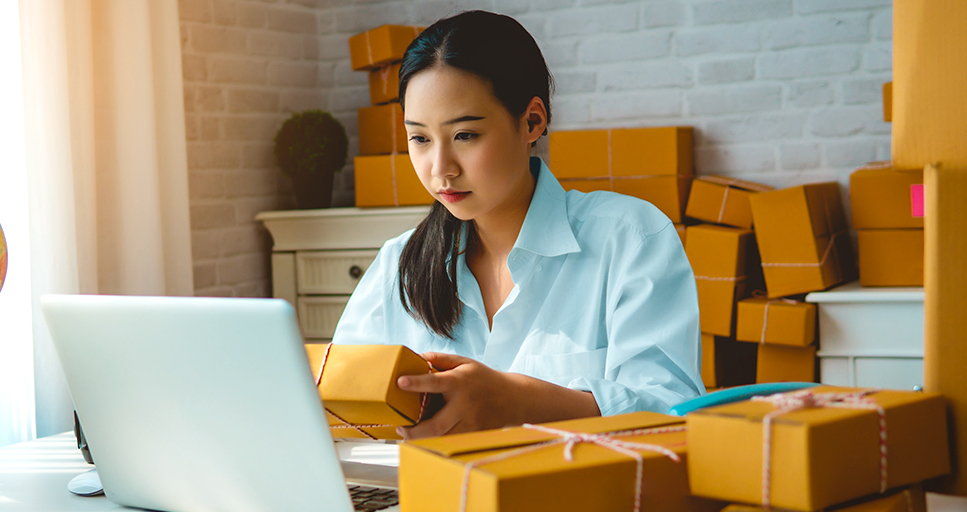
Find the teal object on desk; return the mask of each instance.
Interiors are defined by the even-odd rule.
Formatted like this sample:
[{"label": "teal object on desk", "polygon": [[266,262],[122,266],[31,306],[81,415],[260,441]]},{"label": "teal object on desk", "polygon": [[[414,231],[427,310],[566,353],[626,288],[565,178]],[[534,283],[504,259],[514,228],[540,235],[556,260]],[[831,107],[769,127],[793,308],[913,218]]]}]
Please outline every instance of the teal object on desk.
[{"label": "teal object on desk", "polygon": [[688,413],[700,409],[749,399],[755,396],[762,396],[793,391],[820,385],[816,383],[798,382],[779,382],[747,385],[734,387],[713,392],[687,401],[670,408],[667,414],[675,416],[684,416]]}]

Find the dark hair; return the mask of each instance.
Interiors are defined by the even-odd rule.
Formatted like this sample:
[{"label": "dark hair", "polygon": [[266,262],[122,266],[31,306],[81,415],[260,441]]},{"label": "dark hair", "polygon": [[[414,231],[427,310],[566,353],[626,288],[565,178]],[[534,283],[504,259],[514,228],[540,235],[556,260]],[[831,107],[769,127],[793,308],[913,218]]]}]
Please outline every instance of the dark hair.
[{"label": "dark hair", "polygon": [[[510,17],[483,11],[469,11],[436,22],[421,33],[407,48],[400,68],[399,93],[401,107],[405,108],[405,93],[409,80],[421,71],[438,66],[449,66],[469,72],[489,83],[496,98],[514,118],[522,116],[533,98],[540,98],[544,104],[549,123],[552,79],[542,54],[535,40],[520,23]],[[435,202],[428,215],[415,230],[402,251],[399,267],[399,295],[405,310],[439,335],[452,339],[452,331],[458,322],[462,311],[457,289],[457,261],[462,245],[470,247],[475,237],[474,225],[471,221],[464,232],[463,222],[455,217],[440,203]],[[460,238],[465,232],[467,239],[464,245]]]}]

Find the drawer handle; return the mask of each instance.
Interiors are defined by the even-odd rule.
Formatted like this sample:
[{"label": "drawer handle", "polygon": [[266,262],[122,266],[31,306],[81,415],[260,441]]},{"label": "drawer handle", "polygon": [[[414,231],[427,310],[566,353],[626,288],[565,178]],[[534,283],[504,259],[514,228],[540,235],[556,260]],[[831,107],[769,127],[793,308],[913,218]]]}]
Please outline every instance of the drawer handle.
[{"label": "drawer handle", "polygon": [[363,273],[363,270],[357,265],[353,265],[349,270],[349,274],[351,278],[355,279],[359,279]]}]

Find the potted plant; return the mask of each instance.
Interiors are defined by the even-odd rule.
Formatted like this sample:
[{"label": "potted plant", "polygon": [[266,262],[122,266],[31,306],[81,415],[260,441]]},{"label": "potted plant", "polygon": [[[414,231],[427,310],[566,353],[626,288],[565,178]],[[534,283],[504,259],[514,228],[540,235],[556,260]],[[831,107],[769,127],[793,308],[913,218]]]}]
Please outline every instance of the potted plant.
[{"label": "potted plant", "polygon": [[294,114],[284,122],[275,137],[275,155],[281,170],[293,180],[298,207],[304,209],[327,208],[331,205],[334,173],[339,171],[345,166],[348,150],[348,138],[342,124],[328,113],[318,110],[309,110],[304,112]]}]

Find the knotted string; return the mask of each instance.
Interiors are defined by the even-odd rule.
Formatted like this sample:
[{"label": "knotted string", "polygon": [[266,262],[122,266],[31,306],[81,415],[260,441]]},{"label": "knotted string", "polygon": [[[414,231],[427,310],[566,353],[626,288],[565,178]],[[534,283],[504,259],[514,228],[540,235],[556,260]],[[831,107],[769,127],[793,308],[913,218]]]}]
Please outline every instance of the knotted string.
[{"label": "knotted string", "polygon": [[868,390],[845,393],[841,392],[815,393],[810,389],[786,393],[781,393],[768,396],[755,396],[752,401],[770,402],[777,409],[763,416],[763,446],[762,505],[768,508],[771,504],[772,423],[776,417],[791,412],[808,408],[835,408],[876,410],[879,416],[880,470],[880,493],[887,491],[887,438],[885,409],[868,396],[874,391]]},{"label": "knotted string", "polygon": [[[331,425],[330,429],[348,428],[353,429],[369,439],[376,440],[378,439],[362,429],[369,428],[392,427],[397,425],[381,424],[355,424],[346,420],[326,407],[324,402],[324,410],[338,420],[344,425]],[[320,367],[316,377],[315,383],[317,388],[321,383],[325,367],[332,347],[332,343],[328,343],[326,347]],[[422,393],[420,409],[414,424],[421,421],[427,405],[429,401],[429,393]],[[432,364],[427,362],[429,368],[428,373],[432,373],[433,369]]]},{"label": "knotted string", "polygon": [[461,491],[460,512],[466,512],[468,498],[469,482],[472,470],[477,467],[526,454],[552,445],[565,444],[563,454],[565,461],[573,462],[573,449],[577,444],[586,443],[594,444],[634,458],[637,464],[635,486],[634,512],[640,512],[641,492],[644,458],[636,450],[656,452],[665,456],[676,462],[680,462],[680,458],[677,454],[665,447],[659,445],[624,441],[613,438],[617,436],[624,436],[657,434],[686,431],[684,426],[650,428],[599,434],[591,434],[566,431],[533,424],[524,424],[523,428],[535,430],[559,436],[559,438],[518,449],[493,455],[472,461],[466,464]]},{"label": "knotted string", "polygon": [[[793,299],[785,298],[779,298],[770,300],[765,303],[762,332],[761,333],[760,344],[766,344],[766,335],[768,324],[769,314],[768,316],[770,305],[777,303],[782,303],[792,305],[796,305],[801,304],[801,302]],[[766,293],[760,290],[756,290],[751,294],[755,298],[765,298],[767,297]]]}]

